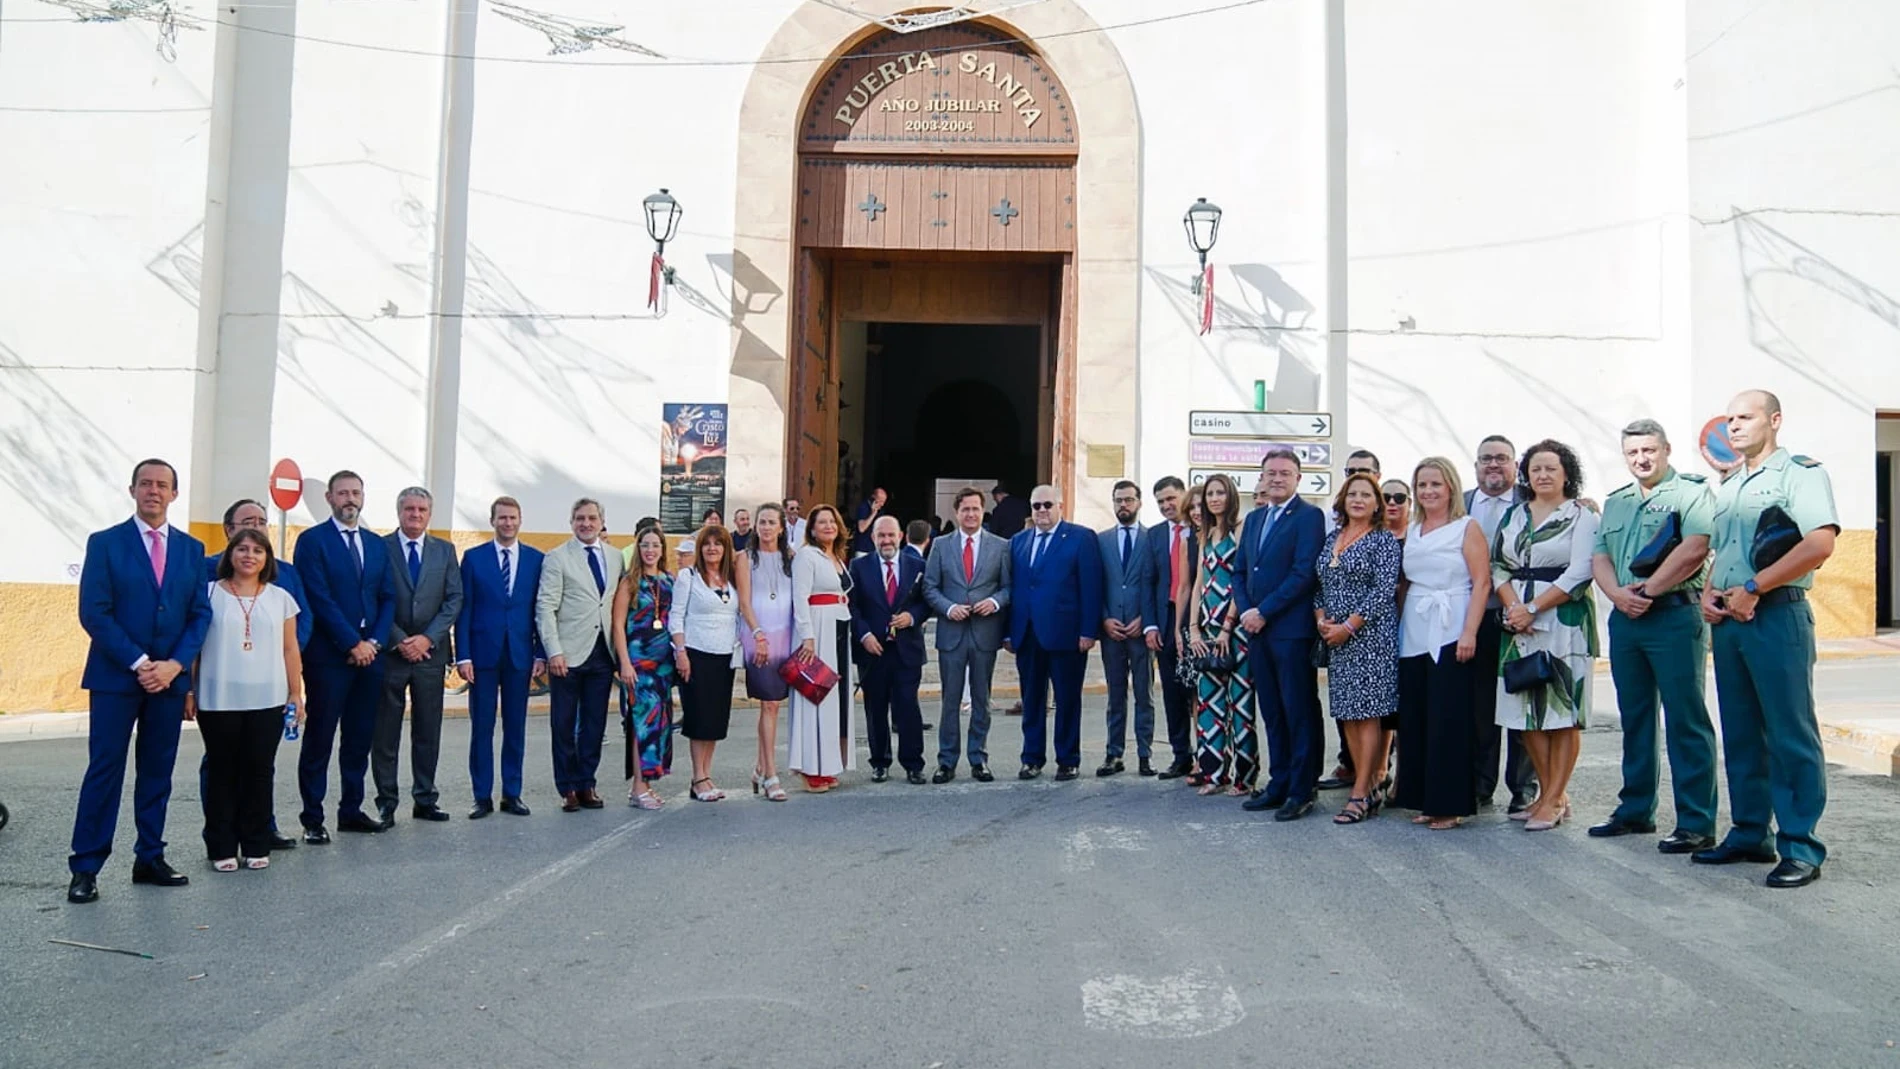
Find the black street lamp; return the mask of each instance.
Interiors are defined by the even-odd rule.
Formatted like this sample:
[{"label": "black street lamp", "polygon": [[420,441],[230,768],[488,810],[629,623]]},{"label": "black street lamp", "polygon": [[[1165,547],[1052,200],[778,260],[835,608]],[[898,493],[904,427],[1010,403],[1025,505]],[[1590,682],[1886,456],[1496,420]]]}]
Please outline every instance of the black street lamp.
[{"label": "black street lamp", "polygon": [[652,308],[659,308],[662,283],[670,287],[674,282],[674,269],[664,264],[664,247],[676,234],[684,210],[664,186],[658,193],[644,198],[643,205],[647,232],[656,245],[651,264],[648,306]]},{"label": "black street lamp", "polygon": [[1183,216],[1183,223],[1190,245],[1198,253],[1200,270],[1195,277],[1192,292],[1197,295],[1202,293],[1203,281],[1207,268],[1207,255],[1217,242],[1222,214],[1222,208],[1203,197],[1197,198]]}]

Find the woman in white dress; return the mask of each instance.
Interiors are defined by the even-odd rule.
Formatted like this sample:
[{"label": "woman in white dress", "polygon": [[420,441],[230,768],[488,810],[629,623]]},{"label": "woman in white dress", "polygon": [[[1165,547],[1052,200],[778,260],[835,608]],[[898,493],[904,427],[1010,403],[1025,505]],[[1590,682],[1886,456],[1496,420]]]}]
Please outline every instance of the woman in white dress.
[{"label": "woman in white dress", "polygon": [[808,515],[805,545],[799,548],[793,562],[794,657],[801,660],[820,659],[837,673],[838,682],[821,703],[812,703],[795,689],[790,693],[788,768],[803,775],[808,790],[820,794],[836,786],[839,772],[856,768],[851,711],[849,581],[847,566],[849,550],[840,513],[831,505],[818,505]]},{"label": "woman in white dress", "polygon": [[[1529,447],[1520,463],[1520,477],[1532,489],[1530,499],[1511,506],[1501,522],[1492,549],[1493,574],[1500,600],[1504,635],[1499,664],[1497,719],[1500,726],[1520,730],[1542,789],[1534,806],[1519,815],[1531,831],[1554,829],[1571,815],[1566,789],[1579,754],[1581,729],[1588,725],[1594,659],[1599,654],[1591,568],[1599,517],[1576,500],[1582,485],[1581,465],[1571,448],[1548,439]],[[1515,662],[1546,657],[1549,681],[1512,690],[1507,685]]]},{"label": "woman in white dress", "polygon": [[273,769],[278,745],[285,728],[285,705],[296,704],[295,723],[303,723],[301,661],[294,620],[300,609],[288,592],[273,583],[277,565],[266,535],[243,527],[234,534],[219,564],[217,581],[209,585],[213,619],[193,675],[195,690],[188,696],[187,717],[196,720],[206,753],[203,799],[206,822],[203,834],[213,869],[220,872],[266,868],[271,850]]}]

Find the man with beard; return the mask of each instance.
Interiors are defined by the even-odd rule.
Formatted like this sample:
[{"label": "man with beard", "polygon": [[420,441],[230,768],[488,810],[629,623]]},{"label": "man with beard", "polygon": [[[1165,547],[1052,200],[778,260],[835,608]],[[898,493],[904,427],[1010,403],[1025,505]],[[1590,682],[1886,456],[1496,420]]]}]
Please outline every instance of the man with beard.
[{"label": "man with beard", "polygon": [[926,652],[921,625],[931,612],[923,591],[924,560],[903,550],[900,523],[893,515],[878,516],[872,526],[873,553],[852,561],[850,599],[853,634],[861,649],[859,661],[867,716],[867,731],[873,782],[886,782],[892,762],[892,727],[897,735],[897,757],[911,785],[925,785],[922,722],[918,694]]},{"label": "man with beard", "polygon": [[1104,619],[1101,652],[1108,686],[1106,756],[1096,775],[1104,778],[1124,771],[1123,756],[1127,731],[1127,715],[1131,689],[1135,710],[1134,732],[1141,777],[1156,775],[1151,763],[1154,728],[1151,652],[1144,639],[1143,616],[1151,582],[1150,555],[1144,551],[1144,530],[1139,523],[1140,495],[1138,484],[1124,478],[1112,487],[1112,506],[1117,524],[1098,533],[1102,570]]},{"label": "man with beard", "polygon": [[[1480,442],[1475,463],[1476,481],[1474,488],[1465,493],[1465,511],[1481,526],[1488,546],[1492,545],[1507,510],[1523,498],[1517,485],[1515,446],[1502,435],[1490,435]],[[1498,781],[1500,730],[1496,722],[1496,688],[1479,686],[1474,697],[1473,710],[1476,801],[1480,807],[1489,806]],[[1538,789],[1537,777],[1518,731],[1505,732],[1508,746],[1504,778],[1510,792],[1509,813],[1519,813],[1530,808]],[[1495,590],[1488,599],[1479,632],[1474,663],[1496,666],[1503,634]]]}]

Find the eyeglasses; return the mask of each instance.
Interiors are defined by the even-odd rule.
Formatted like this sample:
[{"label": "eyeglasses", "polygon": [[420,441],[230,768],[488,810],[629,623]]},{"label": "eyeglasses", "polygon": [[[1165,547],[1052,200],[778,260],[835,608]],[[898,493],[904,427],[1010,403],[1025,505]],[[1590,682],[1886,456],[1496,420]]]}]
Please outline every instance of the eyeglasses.
[{"label": "eyeglasses", "polygon": [[1478,462],[1482,464],[1507,464],[1511,463],[1513,459],[1511,455],[1507,454],[1480,454],[1477,458]]},{"label": "eyeglasses", "polygon": [[1350,466],[1344,469],[1345,474],[1349,476],[1363,474],[1376,474],[1375,469],[1369,467],[1361,466],[1354,467]]},{"label": "eyeglasses", "polygon": [[1139,498],[1135,497],[1122,496],[1113,498],[1113,502],[1118,505],[1135,505],[1139,503]]},{"label": "eyeglasses", "polygon": [[1058,506],[1056,502],[1049,501],[1031,502],[1031,508],[1036,511],[1052,510]]},{"label": "eyeglasses", "polygon": [[1407,503],[1409,499],[1408,495],[1404,493],[1392,493],[1384,495],[1384,499],[1387,504],[1398,505],[1402,505]]}]

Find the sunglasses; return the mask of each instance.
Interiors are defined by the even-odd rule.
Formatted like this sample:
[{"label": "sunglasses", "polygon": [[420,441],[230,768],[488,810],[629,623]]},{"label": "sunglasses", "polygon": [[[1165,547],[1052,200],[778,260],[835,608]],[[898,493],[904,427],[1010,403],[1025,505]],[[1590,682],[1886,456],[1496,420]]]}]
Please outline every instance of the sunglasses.
[{"label": "sunglasses", "polygon": [[1031,508],[1036,511],[1053,510],[1056,506],[1056,502],[1043,501],[1045,502],[1031,502]]},{"label": "sunglasses", "polygon": [[1383,494],[1386,504],[1401,505],[1408,503],[1409,495],[1402,493]]},{"label": "sunglasses", "polygon": [[1358,467],[1348,467],[1344,469],[1346,475],[1350,476],[1354,475],[1365,474],[1370,475],[1375,473],[1375,469],[1368,467],[1360,466]]}]

